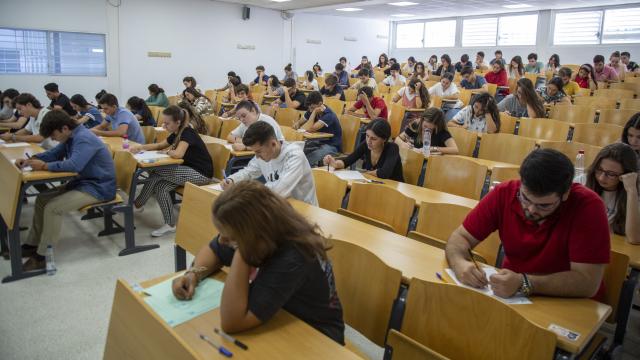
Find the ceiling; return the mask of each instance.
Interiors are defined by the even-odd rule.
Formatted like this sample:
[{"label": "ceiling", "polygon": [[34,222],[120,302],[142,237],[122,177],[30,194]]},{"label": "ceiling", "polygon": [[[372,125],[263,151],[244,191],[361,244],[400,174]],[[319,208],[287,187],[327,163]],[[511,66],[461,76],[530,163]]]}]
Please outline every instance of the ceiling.
[{"label": "ceiling", "polygon": [[[275,2],[271,0],[220,0],[222,1],[298,13],[302,12],[323,15],[342,16],[360,18],[371,18],[396,21],[403,20],[450,17],[532,11],[551,9],[563,9],[596,6],[617,5],[635,2],[632,0],[499,0],[494,1],[478,0],[405,0],[418,4],[409,6],[392,6],[387,3],[404,0],[367,0],[363,1],[339,0],[293,0],[282,2]],[[523,4],[531,5],[532,7],[511,9],[502,6],[506,5]],[[364,10],[352,12],[335,11],[336,9],[346,7],[359,8]],[[397,17],[391,15],[404,14],[413,16]]]}]

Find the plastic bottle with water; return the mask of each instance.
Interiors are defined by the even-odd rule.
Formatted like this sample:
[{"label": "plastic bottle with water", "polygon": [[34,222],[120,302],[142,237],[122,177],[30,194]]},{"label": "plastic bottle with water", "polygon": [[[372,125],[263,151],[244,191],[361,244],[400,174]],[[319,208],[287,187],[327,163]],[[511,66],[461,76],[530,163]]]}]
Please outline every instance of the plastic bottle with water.
[{"label": "plastic bottle with water", "polygon": [[55,265],[54,258],[53,246],[52,245],[48,245],[46,251],[45,260],[46,258],[46,274],[50,276],[55,275],[57,270]]},{"label": "plastic bottle with water", "polygon": [[422,151],[425,156],[429,156],[430,155],[431,141],[432,133],[430,128],[425,127],[423,131],[423,144]]},{"label": "plastic bottle with water", "polygon": [[130,145],[129,143],[128,136],[129,135],[125,135],[127,134],[123,135],[123,141],[122,146],[123,150],[128,150]]},{"label": "plastic bottle with water", "polygon": [[584,160],[585,154],[584,150],[579,150],[575,162],[575,174],[574,181],[583,185],[586,183],[586,178],[584,170],[584,165],[585,167]]}]

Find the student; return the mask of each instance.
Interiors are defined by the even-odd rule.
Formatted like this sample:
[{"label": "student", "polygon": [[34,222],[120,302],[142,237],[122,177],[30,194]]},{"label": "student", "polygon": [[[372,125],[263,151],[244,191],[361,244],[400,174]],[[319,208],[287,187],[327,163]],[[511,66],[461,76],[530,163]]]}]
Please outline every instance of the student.
[{"label": "student", "polygon": [[178,103],[178,107],[187,111],[189,122],[190,127],[194,129],[198,134],[203,135],[209,135],[209,130],[205,122],[202,118],[196,111],[195,108],[187,101],[183,100]]},{"label": "student", "polygon": [[68,98],[65,94],[60,92],[57,83],[49,83],[44,86],[47,97],[51,100],[51,102],[48,108],[49,110],[56,109],[62,110],[71,116],[75,116],[77,113],[71,106]]},{"label": "student", "polygon": [[127,100],[126,108],[133,114],[138,121],[141,126],[156,126],[156,121],[153,117],[151,111],[144,100],[138,97],[134,96]]},{"label": "student", "polygon": [[568,96],[573,96],[579,93],[580,87],[576,82],[571,80],[572,72],[571,68],[565,67],[561,67],[558,71],[558,77],[562,78],[563,85],[563,89],[564,93]]},{"label": "student", "polygon": [[[370,78],[375,79],[375,73],[372,68],[372,64],[370,63],[368,63],[364,65],[362,69],[368,71],[369,75]],[[385,75],[390,75],[389,68],[387,68],[384,72]],[[357,77],[357,73],[356,73],[354,77]],[[390,61],[391,63],[391,60]]]},{"label": "student", "polygon": [[396,144],[401,147],[411,149],[421,149],[423,146],[423,133],[425,128],[431,129],[431,140],[430,151],[434,153],[438,153],[456,155],[459,151],[456,143],[454,139],[448,131],[443,112],[439,109],[435,108],[428,108],[421,117],[415,118],[395,140]]},{"label": "student", "polygon": [[[400,65],[396,63],[389,67],[390,75],[382,81],[384,85],[391,86],[402,86],[406,84],[406,79],[400,72]],[[375,83],[375,79],[372,79],[374,83]],[[367,84],[363,86],[368,86]]]},{"label": "student", "polygon": [[522,58],[519,56],[514,56],[511,60],[510,64],[509,65],[509,73],[508,71],[509,78],[515,79],[516,81],[520,79],[520,78],[524,76],[524,67],[522,62]]},{"label": "student", "polygon": [[550,71],[555,75],[556,75],[561,66],[560,63],[559,55],[555,54],[553,54],[549,59],[548,63],[546,64],[545,69],[546,71]]},{"label": "student", "polygon": [[362,56],[361,61],[361,63],[352,70],[357,71],[359,71],[364,65],[369,63],[368,57],[366,56]]},{"label": "student", "polygon": [[[282,308],[340,344],[344,344],[344,324],[341,304],[337,294],[331,262],[326,253],[330,245],[316,225],[310,223],[285,200],[263,185],[254,181],[246,181],[233,186],[220,194],[214,203],[212,211],[213,223],[220,233],[197,253],[191,268],[173,281],[172,287],[175,297],[180,300],[191,300],[197,291],[199,282],[225,266],[229,268],[220,303],[220,322],[222,330],[229,333],[244,331],[264,324]],[[252,266],[260,270],[253,281],[249,281]]]},{"label": "student", "polygon": [[2,108],[4,112],[11,115],[0,121],[1,127],[9,128],[11,133],[13,133],[25,127],[29,119],[25,116],[20,114],[15,105],[14,101],[20,93],[16,89],[10,88],[3,92],[0,96],[2,100]]},{"label": "student", "polygon": [[[386,104],[382,98],[374,96],[372,87],[365,86],[358,89],[358,99],[347,112],[348,115],[352,115],[358,117],[373,119],[379,118],[386,119],[388,118],[388,110]],[[364,114],[357,113],[355,112],[364,107]]]},{"label": "student", "polygon": [[229,71],[227,74],[227,78],[228,82],[227,83],[223,88],[217,89],[217,91],[224,91],[228,90],[234,86],[235,85],[231,84],[232,79],[237,79],[239,83],[240,81],[240,79],[234,71]]},{"label": "student", "polygon": [[630,53],[626,51],[622,51],[624,52],[621,52],[621,61],[626,67],[626,71],[629,72],[640,72],[640,67],[636,62],[630,61],[630,57],[631,57]]},{"label": "student", "polygon": [[313,205],[318,206],[314,182],[310,166],[303,151],[304,142],[297,142],[289,143],[278,139],[273,126],[263,121],[258,121],[248,127],[242,140],[247,149],[255,152],[255,156],[246,167],[231,175],[221,183],[222,188],[226,190],[242,181],[259,179],[262,175],[266,181],[266,186],[277,194],[285,198],[293,198]]},{"label": "student", "polygon": [[575,82],[582,88],[590,89],[595,91],[598,87],[597,81],[595,80],[597,77],[594,68],[589,64],[583,64],[580,68],[574,79]]},{"label": "student", "polygon": [[640,244],[640,200],[638,196],[639,185],[638,180],[638,164],[636,152],[628,145],[623,143],[615,143],[605,147],[600,151],[587,171],[586,187],[599,194],[605,205],[610,228],[615,233],[626,237],[627,241],[633,244]]},{"label": "student", "polygon": [[506,96],[503,100],[498,103],[498,108],[500,112],[505,112],[509,115],[515,117],[519,117],[544,118],[546,114],[544,107],[533,87],[533,83],[528,78],[521,78],[516,84],[516,93]]},{"label": "student", "polygon": [[429,107],[430,100],[428,91],[420,80],[416,78],[412,78],[409,82],[407,86],[403,87],[397,91],[392,100],[395,104],[402,99],[401,105],[408,109],[423,109]]},{"label": "student", "polygon": [[288,79],[295,79],[293,80],[297,81],[298,77],[296,72],[292,70],[292,64],[290,63],[286,65],[284,69],[285,75],[284,73],[283,81],[287,80]]},{"label": "student", "polygon": [[616,70],[609,66],[610,65],[605,65],[604,60],[605,62],[604,56],[600,55],[596,55],[593,59],[594,65],[593,67],[595,71],[595,81],[602,81],[607,83],[614,82],[618,82],[619,78]]},{"label": "student", "polygon": [[[525,296],[538,295],[561,297],[592,297],[601,301],[604,294],[602,283],[603,274],[610,255],[610,236],[604,204],[596,194],[577,183],[573,183],[574,167],[570,160],[560,152],[550,149],[539,149],[531,152],[525,159],[520,168],[520,180],[513,180],[500,184],[487,194],[468,215],[461,226],[453,232],[447,243],[445,253],[449,264],[461,282],[472,287],[481,288],[490,285],[495,294],[505,299],[519,293]],[[487,279],[484,272],[476,267],[469,257],[470,251],[497,229],[505,252],[501,270]]]},{"label": "student", "polygon": [[426,70],[425,66],[423,62],[417,62],[414,68],[414,73],[413,71],[412,77],[424,82],[428,81],[429,75]]},{"label": "student", "polygon": [[236,112],[236,116],[241,123],[238,127],[231,131],[227,138],[228,141],[233,144],[233,149],[237,151],[242,151],[247,149],[242,140],[248,127],[254,123],[260,121],[265,122],[272,126],[276,135],[276,138],[280,141],[284,141],[284,137],[278,123],[271,117],[263,113],[260,113],[259,107],[251,101],[245,100],[237,104],[235,108]]},{"label": "student", "polygon": [[469,57],[468,54],[463,54],[460,59],[460,61],[456,63],[454,67],[456,72],[461,73],[464,68],[469,67],[473,69],[473,64],[469,61]]},{"label": "student", "polygon": [[344,69],[347,73],[348,75],[351,71],[351,68],[346,58],[347,57],[340,57],[339,62],[340,63],[342,64]]},{"label": "student", "polygon": [[267,85],[269,78],[269,77],[265,72],[265,67],[261,65],[258,65],[255,70],[256,70],[257,77],[252,81],[251,81],[249,85],[251,86],[256,85]]},{"label": "student", "polygon": [[370,77],[370,72],[366,69],[361,69],[358,73],[359,81],[358,81],[349,88],[358,90],[362,88],[363,87],[369,87],[373,89],[374,91],[377,87],[377,84],[374,78]]},{"label": "student", "polygon": [[467,67],[462,70],[461,75],[462,79],[460,84],[462,88],[470,90],[481,90],[484,92],[488,92],[488,87],[487,82],[484,77],[480,76],[476,76],[474,69],[471,67]]},{"label": "student", "polygon": [[182,81],[184,86],[185,86],[185,89],[190,88],[192,88],[197,90],[200,92],[201,92],[200,88],[197,86],[197,82],[195,78],[191,76],[185,76]]},{"label": "student", "polygon": [[64,111],[56,109],[47,112],[39,127],[39,137],[55,139],[59,144],[46,152],[34,155],[29,159],[18,159],[15,164],[19,167],[30,166],[34,171],[42,170],[54,172],[73,172],[78,174],[74,179],[49,191],[40,193],[35,200],[35,213],[26,243],[22,245],[22,257],[30,257],[23,265],[23,271],[41,270],[46,268],[45,254],[49,245],[55,246],[59,239],[64,215],[88,205],[114,199],[116,192],[115,169],[111,154],[103,142],[83,126],[81,126]]},{"label": "student", "polygon": [[475,65],[475,69],[477,70],[481,70],[483,71],[488,70],[489,66],[484,62],[485,54],[483,51],[478,51],[476,55]]},{"label": "student", "polygon": [[[244,84],[240,84],[234,87],[233,94],[234,94],[232,102],[236,104],[244,100],[248,100],[254,102],[253,98],[252,98],[250,90],[248,86]],[[222,110],[221,117],[226,118],[230,118],[235,116],[235,107],[227,111]]]},{"label": "student", "polygon": [[13,103],[13,99],[19,95],[18,91],[12,88],[10,88],[0,93],[0,99],[2,99],[2,104],[0,104],[1,108],[0,113],[0,122],[7,122],[11,121],[11,122],[15,121],[14,116],[15,111]]},{"label": "student", "polygon": [[[145,144],[145,139],[137,119],[129,110],[119,106],[118,101],[115,95],[107,93],[100,98],[99,103],[106,115],[106,119],[99,125],[90,129],[98,136],[115,137],[122,137],[127,134],[128,139],[139,144]],[[112,130],[106,130],[110,128]]]},{"label": "student", "polygon": [[454,74],[455,70],[454,66],[451,63],[451,59],[448,54],[445,54],[441,56],[441,64],[433,74],[437,76],[441,76],[445,73],[447,73]]},{"label": "student", "polygon": [[333,156],[329,155],[325,156],[323,163],[336,169],[343,169],[348,167],[355,163],[359,160],[363,161],[362,167],[367,174],[375,176],[382,179],[389,179],[402,182],[404,181],[402,167],[402,163],[399,152],[399,148],[397,144],[393,142],[389,142],[391,135],[391,129],[389,123],[384,119],[379,118],[372,121],[366,127],[366,141],[360,143],[356,149],[343,160],[336,160]]},{"label": "student", "polygon": [[297,90],[297,84],[296,80],[290,78],[284,81],[284,94],[280,98],[275,100],[272,104],[272,107],[283,107],[290,108],[298,110],[306,111],[305,100],[305,94],[302,92]]},{"label": "student", "polygon": [[566,96],[563,90],[564,84],[561,78],[557,77],[554,77],[548,81],[546,86],[541,88],[538,92],[545,105],[546,104],[571,104],[570,97]]},{"label": "student", "polygon": [[538,62],[538,57],[536,53],[530,53],[527,58],[528,59],[528,63],[525,67],[525,73],[534,74],[542,74],[543,70],[543,63],[539,61]]},{"label": "student", "polygon": [[107,91],[103,89],[102,89],[94,96],[97,106],[98,109],[102,109],[101,108],[99,104],[99,101],[102,96],[108,93],[107,92]]},{"label": "student", "polygon": [[324,82],[324,86],[320,90],[320,94],[325,97],[338,99],[344,102],[344,91],[341,86],[338,85],[338,79],[335,75],[331,74],[325,78]]},{"label": "student", "polygon": [[101,124],[104,120],[101,112],[94,106],[88,103],[86,99],[80,94],[76,94],[71,97],[70,102],[71,105],[77,113],[75,119],[77,123],[82,125],[87,128],[92,128]]},{"label": "student", "polygon": [[50,110],[42,107],[39,101],[31,93],[22,93],[14,99],[17,109],[22,116],[29,119],[25,127],[13,133],[8,133],[0,134],[0,139],[13,142],[24,142],[37,143],[47,151],[57,145],[56,141],[47,137],[42,136],[40,132],[41,125],[45,116]]},{"label": "student", "polygon": [[500,50],[496,50],[494,53],[495,57],[491,60],[489,65],[493,65],[496,62],[500,62],[504,65],[502,66],[506,65],[506,61],[504,60],[502,51]]},{"label": "student", "polygon": [[306,71],[305,74],[305,79],[303,83],[302,84],[303,89],[308,90],[319,91],[319,87],[318,82],[315,78],[314,72],[312,71]]},{"label": "student", "polygon": [[267,95],[272,96],[280,96],[284,95],[284,89],[281,84],[279,80],[276,75],[270,75],[269,78],[267,85]]},{"label": "student", "polygon": [[183,92],[184,99],[186,99],[195,109],[197,113],[201,116],[212,114],[214,111],[213,106],[208,98],[195,88],[186,88]]},{"label": "student", "polygon": [[210,183],[213,176],[213,163],[205,144],[196,131],[189,126],[190,120],[187,111],[177,106],[173,105],[163,110],[162,115],[164,126],[170,134],[167,139],[159,143],[133,146],[130,152],[135,153],[142,151],[160,151],[175,159],[182,159],[183,163],[176,166],[153,169],[149,171],[149,175],[134,203],[136,212],[141,212],[150,197],[154,196],[160,207],[163,217],[164,225],[151,233],[152,238],[175,232],[176,221],[173,211],[173,203],[171,197],[171,192],[188,182],[201,186]]},{"label": "student", "polygon": [[378,63],[375,68],[378,69],[382,70],[386,70],[390,65],[388,57],[385,53],[383,53],[379,56],[379,60]]},{"label": "student", "polygon": [[611,54],[610,59],[610,61],[609,66],[615,70],[618,75],[619,81],[624,81],[625,77],[625,74],[627,70],[625,65],[620,61],[621,59],[621,55],[619,51],[615,51]]},{"label": "student", "polygon": [[408,76],[412,76],[415,70],[416,62],[415,58],[412,56],[410,56],[407,60],[407,62],[401,70]]},{"label": "student", "polygon": [[164,89],[160,88],[157,84],[152,84],[148,86],[149,97],[145,101],[148,106],[154,106],[167,107],[169,106],[169,102],[164,90]]},{"label": "student", "polygon": [[312,125],[306,131],[311,133],[322,132],[332,134],[332,138],[317,140],[316,146],[312,146],[313,150],[307,150],[312,143],[308,141],[305,145],[305,154],[311,166],[317,166],[322,159],[329,154],[336,154],[340,152],[342,148],[342,129],[337,115],[328,107],[324,105],[322,96],[318,91],[314,91],[307,96],[306,101],[307,111],[302,118],[292,125],[294,129],[300,129],[307,121],[311,121]]},{"label": "student", "polygon": [[313,65],[312,70],[316,78],[319,77],[323,76],[323,71],[320,65],[317,62]]},{"label": "student", "polygon": [[[397,60],[396,58],[390,58],[388,63],[389,65],[383,72],[385,76],[390,76],[391,74],[390,67],[396,64],[400,65]],[[371,75],[372,78],[375,76]]]},{"label": "student", "polygon": [[349,87],[349,74],[345,71],[344,70],[344,66],[340,63],[339,63],[335,65],[335,70],[334,75],[337,77],[339,86],[340,86],[344,89]]},{"label": "student", "polygon": [[448,102],[443,103],[443,110],[447,118],[447,121],[451,119],[463,105],[462,101],[459,100],[459,91],[457,87],[453,82],[453,74],[447,72],[442,74],[441,80],[430,88],[428,90],[430,96],[436,96],[440,97],[444,100],[451,100]]},{"label": "student", "polygon": [[630,118],[628,122],[625,125],[622,133],[621,142],[628,145],[635,151],[638,158],[638,167],[640,170],[640,111]]},{"label": "student", "polygon": [[500,129],[500,117],[498,108],[495,99],[486,92],[472,98],[471,104],[466,106],[455,115],[448,124],[457,127],[459,126],[471,131],[481,133],[497,133]]},{"label": "student", "polygon": [[438,68],[438,57],[435,55],[431,55],[427,63],[427,69],[429,74],[434,73]]}]

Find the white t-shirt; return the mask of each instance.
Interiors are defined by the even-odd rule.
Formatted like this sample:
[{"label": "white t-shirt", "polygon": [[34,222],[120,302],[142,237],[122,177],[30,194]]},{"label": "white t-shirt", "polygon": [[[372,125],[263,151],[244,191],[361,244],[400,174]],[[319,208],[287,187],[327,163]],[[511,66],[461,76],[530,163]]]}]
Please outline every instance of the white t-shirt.
[{"label": "white t-shirt", "polygon": [[[617,203],[616,199],[617,191],[606,191],[606,190],[602,192],[601,197],[605,205],[607,213],[608,220],[610,225],[611,225],[617,213]],[[640,198],[639,200],[638,205],[640,209]]]},{"label": "white t-shirt", "polygon": [[319,91],[319,86],[317,81],[315,78],[310,82],[307,80],[306,79],[303,83],[304,88],[307,88],[309,84],[310,85],[311,85],[313,90],[315,91]]},{"label": "white t-shirt", "polygon": [[[40,127],[45,116],[50,110],[46,108],[42,108],[39,112],[36,118],[31,117],[27,124],[26,123],[25,129],[34,135],[40,135]],[[56,146],[58,142],[49,138],[45,138],[39,145],[46,150],[50,149]]]},{"label": "white t-shirt", "polygon": [[481,133],[487,133],[487,122],[486,117],[492,115],[486,114],[480,117],[474,116],[473,109],[471,105],[467,105],[451,119],[460,125],[466,125],[467,129],[470,131]]},{"label": "white t-shirt", "polygon": [[406,83],[406,78],[402,75],[398,75],[396,79],[394,79],[391,75],[389,76],[383,80],[383,82],[385,85],[392,86],[405,85]]},{"label": "white t-shirt", "polygon": [[398,90],[397,95],[399,95],[401,97],[406,97],[408,101],[413,101],[413,100],[417,94],[416,92],[412,93],[410,91],[409,87],[407,86],[404,87]]},{"label": "white t-shirt", "polygon": [[[446,90],[444,90],[441,82],[439,82],[432,86],[428,91],[430,96],[435,96],[444,97],[459,94],[459,90],[453,81]],[[455,104],[454,108],[461,108],[463,104],[459,99]]]},{"label": "white t-shirt", "polygon": [[[263,113],[262,112],[259,116],[257,121],[263,121],[269,123],[274,129],[276,137],[279,141],[284,141],[284,137],[280,127],[278,123],[271,117]],[[248,127],[242,123],[238,127],[233,130],[230,134],[236,137],[242,138]]]}]

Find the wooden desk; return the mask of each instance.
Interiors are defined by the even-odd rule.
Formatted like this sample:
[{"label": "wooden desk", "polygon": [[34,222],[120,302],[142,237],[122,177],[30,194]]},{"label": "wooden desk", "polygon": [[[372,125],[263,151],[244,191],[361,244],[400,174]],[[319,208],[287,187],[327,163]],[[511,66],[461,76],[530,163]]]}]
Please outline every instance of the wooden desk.
[{"label": "wooden desk", "polygon": [[624,236],[612,234],[611,239],[611,248],[612,250],[629,256],[629,266],[633,269],[640,271],[640,245],[634,245],[627,242]]},{"label": "wooden desk", "polygon": [[227,147],[231,150],[231,156],[228,162],[225,170],[227,175],[229,175],[243,168],[249,160],[255,156],[255,152],[246,150],[242,151],[238,151],[231,149],[231,144],[224,139],[222,139],[205,135],[200,135],[203,140],[205,144],[210,143],[216,143],[221,144]]},{"label": "wooden desk", "polygon": [[518,168],[521,166],[514,164],[503,162],[489,160],[472,157],[470,157],[459,155],[445,155],[445,157],[455,157],[467,159],[473,161],[478,164],[486,166],[490,171],[496,168]]},{"label": "wooden desk", "polygon": [[304,139],[306,140],[325,139],[331,138],[335,135],[329,133],[319,132],[303,132],[305,133],[301,133]]},{"label": "wooden desk", "polygon": [[[104,356],[105,360],[138,359],[227,359],[221,355],[209,344],[200,339],[199,334],[205,335],[230,350],[233,354],[232,359],[286,359],[293,358],[316,359],[360,359],[355,354],[284,310],[280,310],[267,322],[257,328],[233,335],[250,347],[245,351],[223,339],[213,331],[214,327],[220,328],[220,309],[216,308],[189,321],[172,328],[165,323],[143,300],[143,295],[136,293],[122,279],[117,280]],[[176,274],[170,274],[144,282],[140,286],[147,288]],[[223,281],[224,277],[220,272],[216,277]]]}]

